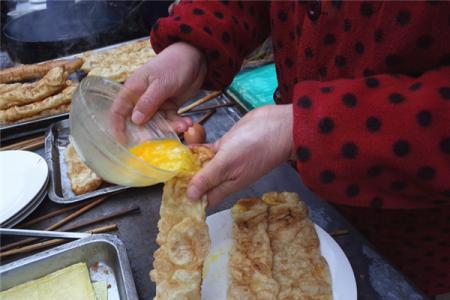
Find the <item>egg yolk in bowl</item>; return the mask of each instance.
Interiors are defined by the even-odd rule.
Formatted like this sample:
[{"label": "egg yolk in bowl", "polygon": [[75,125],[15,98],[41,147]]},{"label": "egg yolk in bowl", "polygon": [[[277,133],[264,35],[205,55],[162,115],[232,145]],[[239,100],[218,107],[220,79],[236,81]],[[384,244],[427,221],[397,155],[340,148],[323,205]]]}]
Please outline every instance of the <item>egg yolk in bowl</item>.
[{"label": "egg yolk in bowl", "polygon": [[167,139],[163,140],[156,140],[146,141],[128,149],[134,155],[138,157],[154,167],[161,169],[178,173],[193,171],[199,167],[196,164],[190,149],[175,139]]}]

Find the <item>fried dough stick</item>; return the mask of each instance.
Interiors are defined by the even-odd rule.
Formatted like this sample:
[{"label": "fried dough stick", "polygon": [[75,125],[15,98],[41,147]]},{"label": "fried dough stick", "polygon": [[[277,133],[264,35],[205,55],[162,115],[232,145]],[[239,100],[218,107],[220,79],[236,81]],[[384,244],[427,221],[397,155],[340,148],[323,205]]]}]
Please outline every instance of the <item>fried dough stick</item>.
[{"label": "fried dough stick", "polygon": [[293,300],[297,299],[320,300],[332,300],[332,295],[330,277],[327,263],[320,253],[320,243],[314,225],[308,216],[308,211],[306,205],[298,198],[297,194],[284,192],[280,193],[273,192],[264,194],[262,200],[269,205],[269,219],[268,232],[273,253],[273,276],[280,286],[280,292],[277,299],[286,299]]},{"label": "fried dough stick", "polygon": [[[150,273],[150,279],[156,283],[156,295],[154,299],[163,300],[174,300],[178,299],[191,300],[199,300],[201,296],[202,271],[204,261],[208,253],[210,242],[207,226],[205,220],[205,209],[207,202],[206,197],[198,201],[193,202],[188,199],[186,195],[187,186],[193,174],[184,174],[176,177],[165,183],[160,211],[160,219],[158,223],[159,232],[156,240],[160,248],[154,252],[154,268]],[[202,147],[193,150],[194,155],[200,165],[211,158],[212,154],[209,149]]]},{"label": "fried dough stick", "polygon": [[233,245],[230,253],[229,266],[229,277],[228,300],[276,300],[279,292],[279,286],[272,276],[272,267],[273,263],[271,247],[269,237],[267,233],[268,221],[268,206],[259,199],[241,199],[232,207],[233,224],[232,229]]},{"label": "fried dough stick", "polygon": [[56,108],[62,105],[71,103],[72,95],[76,88],[77,84],[71,84],[60,93],[53,96],[47,98],[41,101],[22,106],[15,106],[5,110],[0,110],[0,123],[5,123],[17,121],[23,119],[32,117],[43,112],[47,110]]},{"label": "fried dough stick", "polygon": [[0,83],[5,83],[17,81],[22,81],[41,77],[43,76],[52,69],[58,67],[64,67],[69,74],[75,71],[80,68],[83,63],[83,59],[79,58],[74,59],[58,60],[42,63],[41,64],[23,65],[6,69],[0,71]]},{"label": "fried dough stick", "polygon": [[68,72],[65,71],[64,67],[57,67],[52,69],[40,80],[32,83],[18,84],[9,84],[14,88],[10,90],[7,90],[7,85],[0,88],[7,91],[0,93],[0,109],[6,109],[15,106],[24,105],[42,100],[59,92],[66,87],[66,81],[68,77]]}]

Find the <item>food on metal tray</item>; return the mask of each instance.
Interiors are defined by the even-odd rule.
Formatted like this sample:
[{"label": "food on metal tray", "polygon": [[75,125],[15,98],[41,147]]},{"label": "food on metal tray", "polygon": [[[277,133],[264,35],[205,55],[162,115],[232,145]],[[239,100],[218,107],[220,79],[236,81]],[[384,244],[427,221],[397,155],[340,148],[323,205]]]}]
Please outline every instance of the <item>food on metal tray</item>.
[{"label": "food on metal tray", "polygon": [[238,201],[231,210],[233,219],[232,231],[233,245],[230,252],[229,263],[229,279],[228,300],[251,299],[276,299],[279,291],[279,285],[274,279],[272,275],[272,252],[269,237],[267,232],[268,226],[268,206],[258,198],[252,199],[243,199]]},{"label": "food on metal tray", "polygon": [[65,151],[64,155],[64,159],[67,166],[67,174],[70,180],[71,184],[72,191],[77,195],[78,195],[93,191],[95,190],[102,184],[103,180],[90,169],[86,166],[77,153],[75,148],[73,144],[69,142],[69,144]]},{"label": "food on metal tray", "polygon": [[52,69],[58,67],[63,67],[69,74],[75,71],[80,68],[83,63],[83,58],[78,58],[74,59],[55,60],[39,64],[25,65],[21,65],[16,67],[5,69],[0,71],[0,83],[6,83],[11,82],[28,80],[38,78],[43,76]]},{"label": "food on metal tray", "polygon": [[96,300],[96,298],[94,290],[90,280],[89,272],[85,263],[78,263],[57,271],[35,280],[24,283],[2,292],[0,292],[0,299],[5,300],[29,299],[38,300],[83,299],[86,300]]},{"label": "food on metal tray", "polygon": [[268,233],[273,254],[273,263],[272,270],[274,279],[278,282],[280,289],[278,299],[332,299],[331,281],[327,263],[320,253],[320,243],[314,225],[308,216],[308,211],[306,206],[295,193],[278,193],[275,192],[263,194],[262,200],[268,205]]},{"label": "food on metal tray", "polygon": [[[189,200],[186,195],[187,186],[195,171],[182,173],[165,183],[160,211],[160,219],[158,223],[159,232],[157,238],[157,242],[160,247],[154,254],[154,268],[150,273],[151,280],[156,283],[156,295],[154,299],[200,299],[203,263],[208,254],[210,242],[207,226],[205,220],[205,209],[207,202],[206,197],[194,202]],[[196,161],[199,167],[213,157],[212,151],[204,147],[197,147],[192,150]]]},{"label": "food on metal tray", "polygon": [[81,70],[91,76],[99,76],[118,82],[123,82],[138,68],[143,65],[156,55],[147,40],[133,42],[113,49],[97,52],[90,51],[81,55],[84,61]]},{"label": "food on metal tray", "polygon": [[68,76],[68,72],[65,71],[64,67],[57,67],[50,70],[44,77],[37,81],[32,83],[16,84],[18,83],[8,84],[12,87],[8,88],[5,84],[1,87],[4,91],[0,93],[0,109],[6,109],[11,107],[24,105],[42,100],[61,91],[66,87],[66,83]]},{"label": "food on metal tray", "polygon": [[72,96],[78,84],[71,84],[58,94],[49,97],[41,101],[21,106],[14,106],[5,110],[0,110],[0,123],[9,123],[32,117],[42,113],[49,110],[52,110],[56,108],[61,108],[61,105],[66,105],[71,103]]}]

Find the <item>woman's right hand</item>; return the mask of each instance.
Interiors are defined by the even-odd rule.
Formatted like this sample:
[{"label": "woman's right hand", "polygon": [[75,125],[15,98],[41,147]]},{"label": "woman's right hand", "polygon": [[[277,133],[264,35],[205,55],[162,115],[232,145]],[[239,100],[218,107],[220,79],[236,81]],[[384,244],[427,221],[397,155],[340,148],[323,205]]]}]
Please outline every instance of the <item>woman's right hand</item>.
[{"label": "woman's right hand", "polygon": [[111,114],[111,120],[116,132],[123,130],[126,119],[131,116],[132,122],[139,125],[148,122],[156,112],[160,111],[177,132],[184,132],[192,123],[191,118],[181,117],[176,113],[179,106],[187,100],[193,97],[202,85],[206,75],[207,70],[206,61],[201,51],[194,47],[184,42],[177,42],[166,48],[158,55],[133,73],[125,83],[123,88],[116,99],[112,107]]}]

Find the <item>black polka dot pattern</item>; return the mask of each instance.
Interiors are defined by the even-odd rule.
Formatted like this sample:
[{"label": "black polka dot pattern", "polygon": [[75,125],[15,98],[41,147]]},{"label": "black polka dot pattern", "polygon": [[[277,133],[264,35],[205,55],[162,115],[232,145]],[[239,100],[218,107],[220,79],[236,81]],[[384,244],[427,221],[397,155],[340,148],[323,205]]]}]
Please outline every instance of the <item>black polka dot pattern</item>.
[{"label": "black polka dot pattern", "polygon": [[402,94],[398,93],[391,93],[388,98],[390,103],[395,104],[399,104],[405,101],[405,97]]},{"label": "black polka dot pattern", "polygon": [[410,153],[410,149],[411,147],[409,142],[405,140],[397,140],[393,145],[393,150],[394,154],[398,157],[404,157]]},{"label": "black polka dot pattern", "polygon": [[224,17],[223,13],[219,11],[214,11],[213,13],[215,17],[219,19],[223,19]]},{"label": "black polka dot pattern", "polygon": [[193,14],[196,15],[203,15],[204,13],[204,11],[202,9],[198,8],[194,8],[192,11]]},{"label": "black polka dot pattern", "polygon": [[424,167],[420,167],[417,172],[417,178],[421,179],[422,180],[428,180],[426,181],[432,180],[435,176],[436,174],[435,169],[429,166],[422,166]]},{"label": "black polka dot pattern", "polygon": [[362,42],[357,42],[354,47],[354,49],[356,53],[361,55],[362,54],[364,53],[364,46]]},{"label": "black polka dot pattern", "polygon": [[397,13],[396,20],[399,25],[404,26],[408,24],[411,18],[410,12],[406,10],[402,10]]},{"label": "black polka dot pattern", "polygon": [[180,31],[185,34],[190,34],[192,31],[192,27],[189,25],[185,24],[181,24],[180,27]]},{"label": "black polka dot pattern", "polygon": [[370,77],[365,79],[365,82],[368,88],[377,88],[380,84],[378,79],[373,77]]},{"label": "black polka dot pattern", "polygon": [[381,122],[379,118],[372,116],[366,120],[366,127],[369,132],[373,133],[379,131],[381,127]]},{"label": "black polka dot pattern", "polygon": [[340,55],[339,55],[335,57],[335,63],[337,67],[344,67],[346,64],[346,58],[344,56]]},{"label": "black polka dot pattern", "polygon": [[418,90],[422,87],[422,83],[418,82],[417,82],[415,83],[414,83],[408,88],[409,90],[414,92]]},{"label": "black polka dot pattern", "polygon": [[309,48],[305,48],[304,53],[305,57],[308,58],[313,58],[314,55],[312,49],[308,47]]},{"label": "black polka dot pattern", "polygon": [[357,145],[352,142],[349,142],[342,145],[341,152],[342,156],[346,159],[354,159],[357,157],[358,153],[358,149]]},{"label": "black polka dot pattern", "polygon": [[327,75],[327,69],[326,67],[322,67],[317,71],[319,71],[319,75],[322,77],[326,77]]},{"label": "black polka dot pattern", "polygon": [[440,87],[439,90],[438,89],[440,95],[442,99],[446,100],[450,100],[450,86],[443,86],[445,87]]},{"label": "black polka dot pattern", "polygon": [[357,103],[357,99],[355,95],[351,93],[347,93],[342,96],[342,101],[344,104],[346,106],[351,108],[356,106]]},{"label": "black polka dot pattern", "polygon": [[320,88],[320,92],[324,94],[328,94],[332,92],[333,90],[333,88],[329,86],[325,86],[325,87]]},{"label": "black polka dot pattern", "polygon": [[334,172],[330,170],[325,170],[320,173],[320,181],[325,184],[329,184],[334,182],[336,178],[336,176]]},{"label": "black polka dot pattern", "polygon": [[228,32],[224,32],[222,35],[222,41],[226,44],[230,42],[231,38],[229,33]]},{"label": "black polka dot pattern", "polygon": [[206,26],[203,28],[204,32],[205,32],[210,35],[212,35],[212,32],[210,28]]},{"label": "black polka dot pattern", "polygon": [[287,13],[284,11],[279,11],[278,14],[278,19],[282,22],[288,21],[287,20]]},{"label": "black polka dot pattern", "polygon": [[327,117],[320,119],[318,126],[319,130],[320,133],[325,134],[331,133],[335,126],[334,122],[331,118]]},{"label": "black polka dot pattern", "polygon": [[297,150],[297,156],[300,162],[305,162],[309,160],[310,160],[310,155],[311,157],[310,151],[307,147],[303,146],[300,146]]},{"label": "black polka dot pattern", "polygon": [[360,6],[360,12],[363,17],[367,17],[368,18],[372,16],[373,12],[373,7],[371,3],[367,2],[362,2]]},{"label": "black polka dot pattern", "polygon": [[344,22],[343,28],[344,32],[349,32],[351,30],[352,26],[352,24],[350,20],[349,19],[345,19]]},{"label": "black polka dot pattern", "polygon": [[332,45],[336,43],[336,38],[334,34],[328,33],[330,34],[325,35],[324,39],[323,41],[325,45]]},{"label": "black polka dot pattern", "polygon": [[432,121],[432,115],[430,111],[426,110],[420,110],[422,111],[418,112],[416,116],[417,122],[421,127],[428,127],[431,125]]},{"label": "black polka dot pattern", "polygon": [[360,187],[356,184],[352,184],[348,186],[346,192],[347,196],[351,198],[358,196],[360,192]]},{"label": "black polka dot pattern", "polygon": [[374,39],[375,43],[380,43],[382,41],[383,37],[383,31],[381,29],[377,29],[374,33]]},{"label": "black polka dot pattern", "polygon": [[448,137],[441,140],[440,143],[439,147],[442,153],[448,155],[450,154],[450,137]]},{"label": "black polka dot pattern", "polygon": [[303,96],[298,99],[297,103],[299,107],[304,108],[306,109],[311,107],[312,103],[310,97],[306,96]]}]

